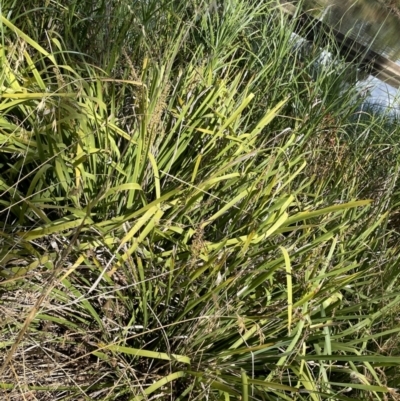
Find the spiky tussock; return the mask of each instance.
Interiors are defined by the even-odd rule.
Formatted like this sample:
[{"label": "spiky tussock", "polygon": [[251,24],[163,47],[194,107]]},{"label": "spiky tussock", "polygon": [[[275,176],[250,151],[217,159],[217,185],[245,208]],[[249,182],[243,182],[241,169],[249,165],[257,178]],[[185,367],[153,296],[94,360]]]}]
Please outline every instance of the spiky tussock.
[{"label": "spiky tussock", "polygon": [[[165,400],[386,400],[398,398],[398,261],[398,123],[389,115],[364,107],[357,82],[358,66],[344,64],[332,45],[324,50],[317,42],[309,52],[294,42],[291,24],[272,0],[262,2],[238,0],[204,1],[88,2],[2,2],[0,109],[0,350],[0,394],[3,400],[99,400],[120,401]],[[321,53],[329,49],[333,62],[320,66]]]}]

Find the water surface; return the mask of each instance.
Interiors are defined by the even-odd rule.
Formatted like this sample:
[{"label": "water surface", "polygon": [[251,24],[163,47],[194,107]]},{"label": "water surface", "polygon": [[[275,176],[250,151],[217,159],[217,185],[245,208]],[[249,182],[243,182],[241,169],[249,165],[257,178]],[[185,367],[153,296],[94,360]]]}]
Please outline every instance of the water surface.
[{"label": "water surface", "polygon": [[[400,65],[400,17],[394,15],[385,7],[376,0],[304,0],[304,9],[309,11],[313,16],[324,21],[329,25],[334,27],[354,39],[386,57]],[[392,98],[396,95],[397,90],[373,77],[369,77],[365,83],[371,85],[371,97],[376,101],[388,105],[399,104]]]}]

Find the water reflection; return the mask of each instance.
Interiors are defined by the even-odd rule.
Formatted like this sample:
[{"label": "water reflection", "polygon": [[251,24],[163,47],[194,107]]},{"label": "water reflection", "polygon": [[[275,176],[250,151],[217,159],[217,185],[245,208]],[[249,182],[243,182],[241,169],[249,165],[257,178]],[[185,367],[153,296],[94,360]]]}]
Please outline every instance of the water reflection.
[{"label": "water reflection", "polygon": [[[375,0],[304,0],[304,9],[309,11],[313,16],[319,19],[323,19],[327,24],[333,26],[340,31],[361,43],[371,47],[371,49],[379,53],[400,65],[400,43],[399,39],[400,23],[400,18],[389,12],[387,8],[382,5]],[[371,96],[374,101],[387,105],[393,106],[394,98],[397,91],[373,77],[370,77],[362,83],[371,86]]]},{"label": "water reflection", "polygon": [[330,25],[334,26],[342,32],[347,33],[353,38],[366,45],[371,45],[372,49],[380,53],[394,61],[400,61],[400,44],[399,37],[400,19],[391,13],[383,6],[375,0],[305,0],[304,5],[315,17],[320,18],[324,15],[324,21]]}]

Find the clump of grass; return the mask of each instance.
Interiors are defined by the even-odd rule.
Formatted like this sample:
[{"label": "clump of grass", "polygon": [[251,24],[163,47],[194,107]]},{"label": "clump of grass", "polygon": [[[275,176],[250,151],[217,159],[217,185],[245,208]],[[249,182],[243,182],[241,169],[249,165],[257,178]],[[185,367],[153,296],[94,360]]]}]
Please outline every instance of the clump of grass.
[{"label": "clump of grass", "polygon": [[[133,5],[123,2],[98,3],[96,8],[85,2],[55,3],[37,9],[34,1],[17,7],[5,4],[2,20],[1,129],[0,178],[1,200],[1,347],[0,388],[8,398],[132,400],[156,399],[261,399],[265,400],[380,399],[397,394],[388,384],[386,372],[394,372],[400,361],[387,346],[397,339],[396,313],[400,299],[394,290],[398,282],[397,234],[391,224],[397,208],[397,152],[390,153],[378,176],[383,178],[390,163],[392,169],[379,193],[367,183],[380,156],[376,151],[398,135],[395,127],[383,116],[360,120],[356,100],[359,95],[348,66],[340,60],[320,67],[320,46],[305,54],[294,45],[290,24],[274,5],[228,0],[220,2],[146,2]],[[39,17],[42,25],[53,27],[44,38],[30,23]],[[100,38],[109,40],[108,49],[102,48]]]}]

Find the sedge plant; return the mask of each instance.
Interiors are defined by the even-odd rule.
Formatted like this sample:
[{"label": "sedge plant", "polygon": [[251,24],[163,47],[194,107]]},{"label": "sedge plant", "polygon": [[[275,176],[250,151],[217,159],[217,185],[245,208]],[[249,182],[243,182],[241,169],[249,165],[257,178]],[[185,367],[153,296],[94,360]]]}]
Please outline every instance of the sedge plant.
[{"label": "sedge plant", "polygon": [[[398,205],[397,127],[383,117],[360,112],[360,97],[354,78],[354,67],[344,63],[331,47],[335,62],[322,66],[318,62],[322,50],[317,43],[306,53],[297,46],[292,34],[291,23],[274,3],[238,0],[181,2],[152,0],[145,2],[48,2],[43,6],[32,0],[21,5],[5,1],[1,16],[0,128],[1,258],[0,392],[9,399],[106,400],[307,400],[394,399],[399,358],[395,354],[398,331],[398,236],[394,222]],[[378,171],[372,169],[383,153],[387,158]],[[45,35],[37,30],[36,18],[47,29]],[[383,150],[390,139],[390,151]]]}]

